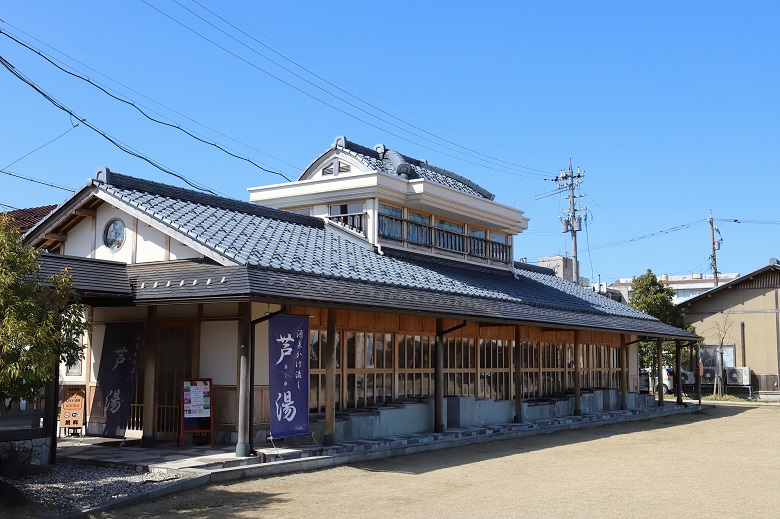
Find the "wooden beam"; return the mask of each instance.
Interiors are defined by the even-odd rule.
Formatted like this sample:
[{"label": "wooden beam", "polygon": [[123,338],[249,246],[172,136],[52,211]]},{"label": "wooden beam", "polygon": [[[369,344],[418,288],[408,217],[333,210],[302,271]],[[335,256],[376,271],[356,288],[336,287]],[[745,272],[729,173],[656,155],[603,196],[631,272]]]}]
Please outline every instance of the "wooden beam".
[{"label": "wooden beam", "polygon": [[663,339],[657,337],[656,348],[657,361],[656,372],[656,391],[658,395],[658,407],[664,407],[663,382]]},{"label": "wooden beam", "polygon": [[575,364],[574,367],[574,394],[575,398],[574,415],[577,416],[582,416],[581,395],[581,349],[579,331],[574,330],[574,360]]},{"label": "wooden beam", "polygon": [[326,384],[325,393],[325,420],[324,443],[327,445],[335,445],[336,439],[335,431],[336,373],[336,310],[332,308],[327,308],[327,334],[325,348],[325,366],[326,370],[325,377]]},{"label": "wooden beam", "polygon": [[515,408],[514,423],[523,423],[522,405],[523,387],[522,369],[523,349],[523,344],[521,338],[521,326],[515,326],[515,337],[514,360],[515,367],[514,378],[515,400]]},{"label": "wooden beam", "polygon": [[156,416],[156,407],[155,403],[156,387],[156,375],[157,341],[158,336],[157,327],[157,306],[150,306],[147,311],[146,338],[144,345],[144,364],[142,367],[144,375],[143,400],[142,431],[141,446],[145,448],[150,448],[154,447],[156,426],[155,422]]},{"label": "wooden beam", "polygon": [[625,334],[620,334],[620,341],[621,377],[621,410],[627,410],[628,408],[627,400],[628,386],[628,346],[626,343],[626,338]]},{"label": "wooden beam", "polygon": [[435,377],[434,381],[435,387],[435,414],[434,431],[437,433],[444,433],[446,429],[446,425],[444,421],[444,401],[443,348],[443,336],[445,332],[443,328],[443,319],[437,317],[436,322],[435,351]]},{"label": "wooden beam", "polygon": [[93,209],[89,209],[79,208],[74,211],[74,215],[79,216],[88,217],[92,217],[96,216],[97,211]]},{"label": "wooden beam", "polygon": [[49,241],[60,242],[65,242],[67,239],[67,235],[63,234],[55,233],[48,233],[44,235],[44,239]]}]

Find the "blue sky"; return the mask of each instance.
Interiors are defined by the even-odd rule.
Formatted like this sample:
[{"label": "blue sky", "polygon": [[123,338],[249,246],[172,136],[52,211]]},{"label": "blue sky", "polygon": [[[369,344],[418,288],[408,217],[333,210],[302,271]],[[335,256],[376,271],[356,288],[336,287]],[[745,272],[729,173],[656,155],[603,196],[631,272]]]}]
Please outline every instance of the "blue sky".
[{"label": "blue sky", "polygon": [[[152,116],[180,126],[268,169],[294,178],[339,135],[370,147],[378,143],[470,178],[496,194],[496,201],[523,209],[531,220],[529,231],[517,238],[517,259],[571,253],[571,236],[562,233],[558,217],[567,205],[550,180],[571,162],[587,173],[579,191],[588,221],[578,237],[582,276],[609,282],[652,270],[657,274],[709,273],[710,230],[706,220],[712,212],[724,240],[717,257],[719,271],[749,273],[780,254],[777,244],[780,218],[775,212],[780,176],[775,170],[780,139],[779,3],[773,2],[491,2],[477,6],[472,2],[253,2],[193,0],[131,0],[124,2],[7,2],[0,14],[0,29],[136,105]],[[0,204],[18,208],[62,202],[70,193],[10,175],[14,174],[77,190],[101,165],[126,174],[179,185],[184,182],[119,149],[57,107],[0,66]],[[246,187],[283,182],[282,178],[150,120],[87,83],[62,72],[31,51],[2,34],[0,56],[50,96],[101,131],[178,174],[228,196],[247,200]]]}]

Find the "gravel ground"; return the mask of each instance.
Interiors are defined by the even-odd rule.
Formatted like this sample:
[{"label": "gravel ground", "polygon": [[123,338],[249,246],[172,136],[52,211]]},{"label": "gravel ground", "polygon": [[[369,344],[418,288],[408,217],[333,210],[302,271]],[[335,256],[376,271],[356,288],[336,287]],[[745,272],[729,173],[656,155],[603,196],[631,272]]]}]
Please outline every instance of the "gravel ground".
[{"label": "gravel ground", "polygon": [[33,519],[50,517],[91,507],[113,500],[142,492],[177,479],[176,475],[156,473],[145,473],[115,468],[107,468],[67,463],[59,463],[51,467],[51,472],[25,476],[17,479],[0,477],[4,481],[11,484],[23,492],[33,502],[28,506],[1,512],[3,519]]}]

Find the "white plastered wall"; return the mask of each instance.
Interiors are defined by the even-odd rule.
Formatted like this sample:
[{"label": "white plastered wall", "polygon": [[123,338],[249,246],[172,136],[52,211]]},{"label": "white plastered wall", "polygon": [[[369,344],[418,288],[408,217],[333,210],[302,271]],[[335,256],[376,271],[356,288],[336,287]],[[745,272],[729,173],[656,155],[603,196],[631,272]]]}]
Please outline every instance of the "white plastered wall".
[{"label": "white plastered wall", "polygon": [[[204,256],[191,248],[167,236],[161,231],[134,218],[109,204],[104,204],[98,208],[94,217],[87,217],[69,231],[64,246],[64,254],[80,257],[92,257],[105,260],[120,261],[128,264],[183,259],[201,258]],[[125,226],[125,240],[121,248],[115,252],[110,251],[102,242],[107,223],[116,218],[121,219]]]},{"label": "white plastered wall", "polygon": [[[255,360],[254,364],[255,374],[255,385],[269,385],[269,365],[268,330],[268,322],[264,321],[255,327]],[[251,314],[253,320],[277,311],[282,307],[275,305],[253,303]]]},{"label": "white plastered wall", "polygon": [[68,232],[67,239],[64,244],[64,254],[79,257],[89,257],[92,253],[93,241],[94,235],[92,225],[92,218],[86,218]]},{"label": "white plastered wall", "polygon": [[228,321],[205,321],[201,323],[200,354],[200,376],[206,378],[212,378],[214,385],[238,385],[237,374],[239,339],[239,321],[235,320]]},{"label": "white plastered wall", "polygon": [[138,238],[137,245],[136,262],[141,263],[145,262],[164,261],[166,258],[166,236],[160,231],[142,222],[138,222]]}]

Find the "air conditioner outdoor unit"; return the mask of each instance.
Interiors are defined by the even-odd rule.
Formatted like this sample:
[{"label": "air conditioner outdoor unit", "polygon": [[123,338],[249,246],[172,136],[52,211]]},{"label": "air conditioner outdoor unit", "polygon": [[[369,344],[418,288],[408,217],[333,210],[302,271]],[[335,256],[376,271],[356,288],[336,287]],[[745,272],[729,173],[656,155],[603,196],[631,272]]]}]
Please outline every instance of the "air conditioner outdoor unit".
[{"label": "air conditioner outdoor unit", "polygon": [[746,386],[751,385],[750,380],[750,369],[747,367],[727,367],[726,370],[726,380],[728,385],[741,385]]},{"label": "air conditioner outdoor unit", "polygon": [[695,384],[695,373],[687,371],[680,371],[680,383],[683,385],[691,385]]},{"label": "air conditioner outdoor unit", "polygon": [[717,368],[713,367],[704,367],[703,374],[701,382],[703,384],[715,384],[717,373]]}]

